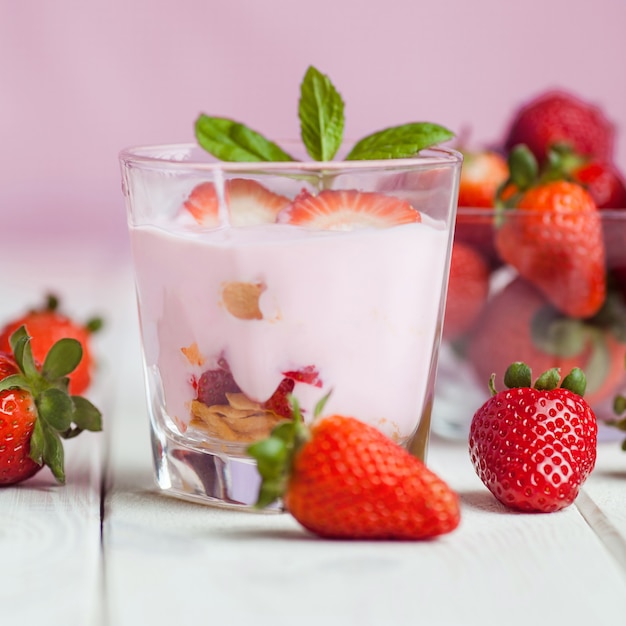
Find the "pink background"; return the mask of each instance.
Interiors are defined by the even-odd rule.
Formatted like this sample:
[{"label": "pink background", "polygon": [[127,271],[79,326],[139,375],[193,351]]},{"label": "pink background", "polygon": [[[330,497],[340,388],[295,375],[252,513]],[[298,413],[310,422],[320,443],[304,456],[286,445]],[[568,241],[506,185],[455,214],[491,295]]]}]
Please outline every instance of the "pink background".
[{"label": "pink background", "polygon": [[517,3],[494,0],[307,0],[0,0],[0,204],[4,237],[27,243],[33,238],[58,236],[97,240],[112,248],[126,248],[125,211],[120,185],[117,152],[126,145],[193,140],[192,123],[199,112],[231,116],[273,138],[297,135],[297,100],[300,81],[309,63],[329,75],[346,100],[347,135],[354,138],[389,125],[420,120],[438,121],[458,133],[468,133],[473,147],[501,139],[515,106],[546,88],[560,85],[601,106],[619,129],[615,160],[626,171],[626,0],[527,0]]}]

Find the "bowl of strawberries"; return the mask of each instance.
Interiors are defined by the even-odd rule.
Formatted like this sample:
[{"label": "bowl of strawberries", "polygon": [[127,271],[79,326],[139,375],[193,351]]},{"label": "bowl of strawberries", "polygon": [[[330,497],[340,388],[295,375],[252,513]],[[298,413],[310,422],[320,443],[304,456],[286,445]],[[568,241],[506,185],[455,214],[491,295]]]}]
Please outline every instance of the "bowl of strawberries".
[{"label": "bowl of strawberries", "polygon": [[503,388],[502,377],[509,363],[522,360],[538,373],[556,367],[565,375],[576,366],[587,373],[586,399],[593,408],[603,433],[602,423],[614,420],[613,399],[626,389],[626,182],[612,157],[616,131],[599,108],[566,92],[548,92],[529,102],[515,114],[501,148],[466,151],[460,184],[459,199],[432,429],[442,436],[466,437],[473,412],[490,394],[488,382],[493,374],[496,388]]}]

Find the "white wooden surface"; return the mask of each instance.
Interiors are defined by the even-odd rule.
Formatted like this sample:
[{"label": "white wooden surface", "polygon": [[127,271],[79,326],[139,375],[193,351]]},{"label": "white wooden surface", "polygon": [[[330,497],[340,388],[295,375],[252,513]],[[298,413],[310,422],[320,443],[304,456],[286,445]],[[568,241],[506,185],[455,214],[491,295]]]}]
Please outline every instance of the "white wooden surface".
[{"label": "white wooden surface", "polygon": [[[446,537],[425,543],[320,541],[303,531],[288,515],[236,513],[175,500],[159,494],[153,484],[132,278],[125,257],[92,250],[85,250],[79,264],[73,257],[57,258],[44,269],[22,266],[4,274],[0,316],[38,301],[41,288],[60,289],[69,307],[86,315],[104,311],[108,323],[97,344],[101,360],[100,384],[93,394],[105,412],[106,433],[82,435],[67,447],[68,485],[57,488],[47,470],[18,487],[0,489],[0,624],[127,626],[198,623],[237,624],[435,625],[623,624],[626,589],[626,456],[615,442],[600,445],[597,466],[574,507],[550,516],[506,512],[490,495],[475,476],[463,444],[435,441],[431,447],[429,464],[461,494],[463,519],[459,529]],[[7,250],[0,252],[0,262],[6,263]]]}]

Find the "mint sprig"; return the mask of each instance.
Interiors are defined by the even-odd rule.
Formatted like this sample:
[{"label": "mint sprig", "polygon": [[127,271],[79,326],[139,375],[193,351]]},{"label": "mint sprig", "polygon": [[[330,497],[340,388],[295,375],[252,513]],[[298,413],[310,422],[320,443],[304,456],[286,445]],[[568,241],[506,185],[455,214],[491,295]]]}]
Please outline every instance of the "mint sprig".
[{"label": "mint sprig", "polygon": [[[311,66],[307,70],[301,84],[298,111],[302,141],[310,157],[315,161],[328,162],[335,157],[342,144],[345,122],[344,101],[328,76]],[[276,144],[259,133],[240,123],[227,118],[209,116],[202,113],[195,122],[195,135],[200,146],[220,160],[233,162],[294,161],[292,157]],[[414,122],[385,129],[369,135],[358,141],[347,155],[346,160],[374,160],[412,157],[427,148],[452,139],[455,135],[443,126],[427,122]]]},{"label": "mint sprig", "polygon": [[58,482],[65,483],[63,446],[61,440],[74,437],[84,430],[97,431],[102,430],[101,412],[86,398],[79,396],[70,396],[68,392],[69,380],[67,375],[75,369],[82,357],[82,347],[79,341],[71,338],[64,338],[55,343],[49,351],[41,368],[34,360],[29,337],[23,325],[11,335],[10,344],[19,372],[0,380],[0,391],[18,388],[27,392],[32,396],[36,411],[36,418],[30,441],[30,457],[39,465],[48,465]]}]

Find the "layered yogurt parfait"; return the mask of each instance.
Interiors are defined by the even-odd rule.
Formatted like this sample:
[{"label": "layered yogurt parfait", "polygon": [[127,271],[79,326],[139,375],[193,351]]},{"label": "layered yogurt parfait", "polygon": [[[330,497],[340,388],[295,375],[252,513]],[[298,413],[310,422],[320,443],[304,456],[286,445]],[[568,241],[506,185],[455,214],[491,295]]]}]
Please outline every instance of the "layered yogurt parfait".
[{"label": "layered yogurt parfait", "polygon": [[404,158],[224,163],[195,144],[129,149],[121,157],[135,271],[157,479],[161,487],[181,496],[224,505],[250,506],[255,500],[259,480],[246,446],[266,436],[280,421],[292,419],[292,397],[297,398],[305,420],[312,418],[317,401],[327,395],[327,411],[351,415],[374,426],[421,457],[425,454],[446,288],[461,158],[456,152],[431,146]]}]

